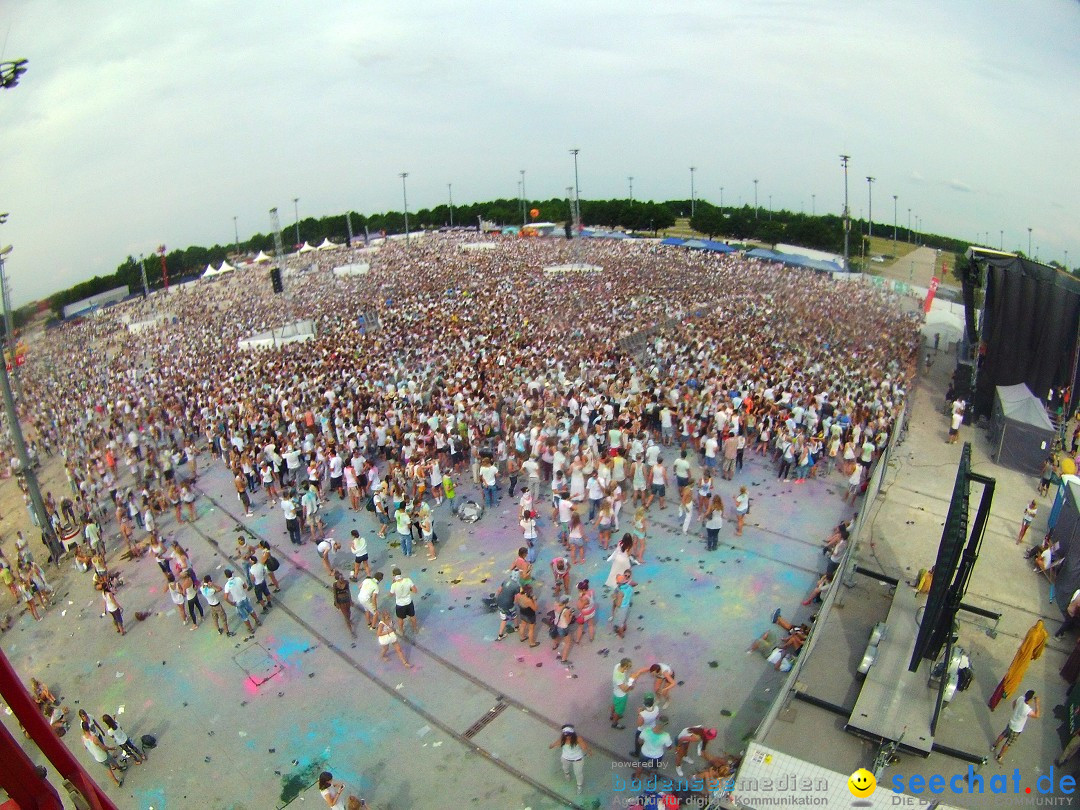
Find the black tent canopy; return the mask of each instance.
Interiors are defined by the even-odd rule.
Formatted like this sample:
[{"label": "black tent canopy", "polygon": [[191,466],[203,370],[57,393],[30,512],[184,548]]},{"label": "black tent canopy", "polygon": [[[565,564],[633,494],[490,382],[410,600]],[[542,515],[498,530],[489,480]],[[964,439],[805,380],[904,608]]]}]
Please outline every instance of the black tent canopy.
[{"label": "black tent canopy", "polygon": [[1080,279],[1054,268],[1019,256],[979,251],[972,256],[973,263],[985,270],[985,301],[981,326],[981,356],[977,372],[974,411],[977,415],[990,416],[994,404],[996,387],[1024,383],[1040,397],[1046,397],[1050,389],[1075,385],[1077,374],[1077,343],[1080,324]]},{"label": "black tent canopy", "polygon": [[1041,402],[1024,383],[1016,385],[996,387],[995,400],[990,429],[991,455],[998,464],[1034,475],[1038,475],[1046,458],[1050,453],[1055,434],[1054,428]]}]

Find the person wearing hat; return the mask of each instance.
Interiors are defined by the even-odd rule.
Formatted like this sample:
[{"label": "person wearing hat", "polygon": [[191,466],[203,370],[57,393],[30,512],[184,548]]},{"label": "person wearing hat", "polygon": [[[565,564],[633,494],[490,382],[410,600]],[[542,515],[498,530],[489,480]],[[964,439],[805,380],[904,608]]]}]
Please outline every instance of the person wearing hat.
[{"label": "person wearing hat", "polygon": [[681,766],[682,762],[693,763],[693,759],[687,755],[692,744],[697,740],[697,756],[703,756],[709,741],[715,739],[717,735],[717,729],[700,726],[691,726],[683,729],[676,738],[676,772],[680,777],[684,775]]},{"label": "person wearing hat", "polygon": [[647,729],[653,729],[661,711],[652,693],[647,693],[643,699],[643,706],[638,712],[637,727],[634,733],[634,749],[631,753],[633,760],[638,760],[641,754],[641,734]]},{"label": "person wearing hat", "polygon": [[656,719],[652,728],[644,729],[640,732],[641,744],[641,754],[633,775],[635,779],[639,778],[644,770],[659,770],[665,751],[672,746],[671,736],[665,731],[668,720],[666,715],[659,715]]},{"label": "person wearing hat", "polygon": [[584,740],[579,738],[573,725],[567,724],[562,727],[560,737],[549,746],[549,750],[557,747],[561,747],[561,764],[565,779],[569,780],[572,768],[575,777],[578,794],[582,793],[583,785],[583,771],[584,757],[590,752]]}]

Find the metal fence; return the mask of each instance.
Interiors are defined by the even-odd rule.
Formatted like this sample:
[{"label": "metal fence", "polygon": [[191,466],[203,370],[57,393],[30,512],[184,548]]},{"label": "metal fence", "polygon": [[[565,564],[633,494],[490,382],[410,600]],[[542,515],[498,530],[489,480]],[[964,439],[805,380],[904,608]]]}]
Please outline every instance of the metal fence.
[{"label": "metal fence", "polygon": [[[880,493],[882,482],[890,460],[904,432],[907,417],[908,401],[902,405],[893,427],[887,445],[872,466],[865,494],[856,519],[850,532],[848,548],[834,577],[834,586],[830,588],[824,598],[815,624],[820,627],[829,621],[833,606],[842,606],[846,587],[852,584],[858,549],[864,539],[869,540],[870,508]],[[780,712],[792,698],[803,665],[813,655],[816,644],[817,633],[811,633],[809,639],[796,659],[779,694],[753,735],[753,740],[760,740],[765,737]]]}]

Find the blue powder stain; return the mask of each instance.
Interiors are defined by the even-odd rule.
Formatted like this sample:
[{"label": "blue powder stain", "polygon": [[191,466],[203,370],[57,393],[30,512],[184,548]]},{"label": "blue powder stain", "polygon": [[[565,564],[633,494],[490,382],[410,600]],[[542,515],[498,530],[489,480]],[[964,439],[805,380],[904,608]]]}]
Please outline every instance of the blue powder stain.
[{"label": "blue powder stain", "polygon": [[294,666],[298,663],[300,655],[310,648],[311,644],[309,640],[297,638],[285,638],[281,642],[273,651],[281,659]]}]

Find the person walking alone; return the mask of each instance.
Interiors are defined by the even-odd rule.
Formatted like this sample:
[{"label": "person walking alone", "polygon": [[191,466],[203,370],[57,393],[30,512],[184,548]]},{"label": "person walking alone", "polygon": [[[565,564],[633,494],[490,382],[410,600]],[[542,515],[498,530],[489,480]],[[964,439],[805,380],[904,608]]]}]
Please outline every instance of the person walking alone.
[{"label": "person walking alone", "polygon": [[567,724],[562,727],[560,737],[550,745],[548,749],[560,748],[561,755],[560,760],[565,779],[570,781],[572,769],[575,778],[577,793],[581,795],[583,788],[583,774],[584,758],[589,752],[588,747],[584,741],[579,738],[573,725]]},{"label": "person walking alone", "polygon": [[1026,723],[1029,718],[1039,718],[1041,715],[1039,699],[1034,690],[1029,690],[1022,696],[1018,696],[1013,702],[1013,712],[1007,726],[996,739],[990,750],[994,753],[1000,745],[1002,749],[994,755],[996,762],[1000,765],[1006,752],[1025,729]]}]

